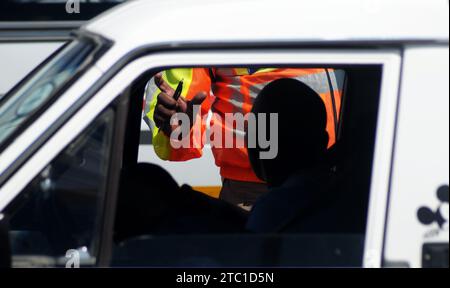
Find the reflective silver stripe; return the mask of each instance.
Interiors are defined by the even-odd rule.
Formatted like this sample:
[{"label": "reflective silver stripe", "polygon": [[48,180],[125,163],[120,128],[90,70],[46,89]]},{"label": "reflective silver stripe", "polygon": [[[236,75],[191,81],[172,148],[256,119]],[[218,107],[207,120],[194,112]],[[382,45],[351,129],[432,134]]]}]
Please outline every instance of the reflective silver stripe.
[{"label": "reflective silver stripe", "polygon": [[267,82],[265,83],[257,84],[250,87],[249,88],[249,92],[251,101],[253,102],[257,97],[264,87],[270,83],[271,82]]},{"label": "reflective silver stripe", "polygon": [[328,84],[327,75],[325,72],[317,73],[315,73],[297,77],[293,78],[306,84],[317,93],[320,94],[325,94],[330,92],[330,88]]},{"label": "reflective silver stripe", "polygon": [[[227,89],[230,89],[231,91],[230,99],[227,101],[233,105],[233,111],[225,111],[228,113],[243,113],[244,100],[244,96],[241,92],[242,83],[240,77],[230,77],[230,83],[227,83]],[[214,94],[216,94],[217,88],[216,89],[216,84],[213,83],[212,88]],[[218,101],[218,97],[216,100],[213,105],[212,108],[212,112],[216,111],[215,105]]]},{"label": "reflective silver stripe", "polygon": [[249,88],[250,99],[252,102],[252,104],[264,87],[270,83],[271,82],[267,82],[265,83],[257,84],[250,87]]},{"label": "reflective silver stripe", "polygon": [[[330,93],[330,89],[327,74],[326,72],[321,72],[319,73],[314,73],[290,78],[298,80],[304,83],[313,89],[316,93],[321,94],[325,94]],[[244,96],[241,92],[242,83],[239,76],[231,77],[230,76],[231,82],[227,84],[227,89],[232,89],[230,97],[231,98],[227,101],[233,105],[233,111],[227,111],[227,113],[243,113],[244,100]],[[253,102],[265,86],[271,82],[266,82],[259,84],[253,85],[249,87],[250,100]],[[339,78],[336,77],[334,72],[330,72],[334,88],[335,91],[339,91],[343,84],[339,87],[337,79],[342,79],[341,83],[343,83],[343,77]],[[217,111],[216,106],[220,98],[216,98],[216,99],[212,106],[212,110],[213,112]],[[216,93],[217,89],[213,83],[213,93],[217,94]]]},{"label": "reflective silver stripe", "polygon": [[153,78],[151,78],[147,84],[145,89],[144,100],[145,98],[145,103],[143,119],[150,129],[152,132],[156,127],[156,125],[153,120],[148,118],[147,115],[150,111],[150,105],[152,101],[157,95],[158,88],[155,83]]},{"label": "reflective silver stripe", "polygon": [[155,128],[156,130],[156,125],[154,121],[152,120],[145,114],[144,116],[143,114],[143,119],[144,121],[150,129],[150,131],[154,131]]},{"label": "reflective silver stripe", "polygon": [[334,72],[330,71],[330,73],[329,73],[333,87],[333,90],[336,91],[343,91],[343,89],[345,78],[345,71],[343,70],[334,70]]},{"label": "reflective silver stripe", "polygon": [[332,99],[333,109],[334,122],[335,128],[335,134],[338,139],[340,137],[339,133],[340,129],[340,111],[338,111],[338,108],[336,102],[336,97],[338,97],[338,91],[343,92],[345,79],[346,75],[344,70],[333,70],[335,71],[330,71],[329,76],[332,88],[333,88],[333,95],[331,95]]},{"label": "reflective silver stripe", "polygon": [[[300,81],[306,84],[319,94],[325,94],[330,92],[330,88],[328,82],[327,74],[324,72],[316,73],[304,75],[292,78]],[[229,101],[233,106],[233,111],[228,111],[235,113],[243,111],[244,101],[244,96],[241,92],[242,83],[239,77],[230,77],[232,82],[228,84],[228,89],[232,89],[231,94]],[[250,98],[253,105],[253,102],[262,90],[269,82],[253,85],[249,89]],[[335,73],[331,71],[332,78],[336,86],[335,90],[340,90],[338,85],[338,78],[334,75]],[[213,91],[217,90],[213,83]],[[215,110],[214,103],[213,105],[213,111]],[[339,79],[343,79],[343,77],[339,78]],[[339,82],[343,83],[343,80]]]},{"label": "reflective silver stripe", "polygon": [[[330,88],[328,82],[327,76],[325,72],[320,72],[322,73],[317,73],[299,76],[297,77],[290,77],[300,81],[306,84],[318,94],[325,94],[330,92]],[[261,83],[250,87],[250,96],[252,100],[256,99],[256,98],[264,87],[270,83]],[[329,74],[334,74],[333,72]]]}]

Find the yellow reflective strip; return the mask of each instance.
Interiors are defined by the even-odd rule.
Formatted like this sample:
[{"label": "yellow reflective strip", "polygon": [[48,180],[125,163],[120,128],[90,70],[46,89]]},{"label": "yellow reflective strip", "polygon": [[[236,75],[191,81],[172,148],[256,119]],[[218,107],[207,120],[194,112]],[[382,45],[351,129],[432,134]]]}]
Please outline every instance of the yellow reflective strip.
[{"label": "yellow reflective strip", "polygon": [[[154,122],[154,114],[157,102],[157,97],[160,92],[159,88],[158,90],[157,88],[155,92],[152,96],[151,102],[150,102],[149,106],[149,111],[146,115],[148,118],[149,119]],[[158,133],[159,129],[158,129],[155,124],[154,130],[153,128],[152,131],[153,139]]]},{"label": "yellow reflective strip", "polygon": [[255,74],[260,73],[265,73],[274,71],[278,68],[261,68],[263,69],[258,69],[257,73],[256,71]]},{"label": "yellow reflective strip", "polygon": [[234,69],[236,74],[237,75],[248,75],[249,73],[247,68],[236,68]]}]

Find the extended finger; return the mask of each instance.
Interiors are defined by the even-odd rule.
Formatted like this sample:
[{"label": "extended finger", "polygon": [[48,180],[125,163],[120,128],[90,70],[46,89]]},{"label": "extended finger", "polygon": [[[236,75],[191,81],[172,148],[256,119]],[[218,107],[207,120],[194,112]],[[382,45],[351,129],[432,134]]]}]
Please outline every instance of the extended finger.
[{"label": "extended finger", "polygon": [[159,89],[163,92],[164,92],[170,96],[173,97],[175,91],[174,90],[163,78],[163,74],[161,73],[159,73],[155,75],[154,80],[155,78],[155,83]]}]

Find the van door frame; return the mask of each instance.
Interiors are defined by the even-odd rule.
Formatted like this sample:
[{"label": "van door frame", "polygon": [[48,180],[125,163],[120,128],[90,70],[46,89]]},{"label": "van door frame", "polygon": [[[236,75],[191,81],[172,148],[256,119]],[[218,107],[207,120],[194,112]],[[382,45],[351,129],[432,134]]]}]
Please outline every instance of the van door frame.
[{"label": "van door frame", "polygon": [[[368,216],[364,258],[363,262],[365,267],[381,267],[382,259],[382,251],[393,146],[401,63],[401,51],[397,49],[360,50],[354,49],[270,49],[266,48],[258,49],[254,48],[247,50],[218,49],[163,52],[152,54],[146,54],[138,58],[132,58],[115,74],[110,75],[106,74],[102,77],[110,77],[99,90],[93,91],[88,90],[81,98],[86,99],[86,94],[92,93],[89,97],[89,101],[58,130],[0,189],[0,194],[7,195],[0,200],[0,211],[46,166],[61,150],[92,122],[99,113],[112,102],[139,76],[152,70],[156,71],[171,67],[239,66],[257,65],[267,67],[274,66],[311,66],[366,65],[383,65],[383,74],[377,125],[374,159]],[[104,231],[104,237],[101,244],[111,250],[102,252],[99,262],[103,266],[107,265],[111,255],[112,240],[111,231]],[[104,226],[110,227],[114,217],[115,205],[109,207],[108,220],[109,224]],[[110,189],[107,193],[118,193]]]}]

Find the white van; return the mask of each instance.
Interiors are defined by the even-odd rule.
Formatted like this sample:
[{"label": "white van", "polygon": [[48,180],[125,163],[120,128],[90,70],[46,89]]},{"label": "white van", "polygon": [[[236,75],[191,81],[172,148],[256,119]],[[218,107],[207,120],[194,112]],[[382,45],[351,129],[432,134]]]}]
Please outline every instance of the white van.
[{"label": "white van", "polygon": [[[4,243],[0,251],[11,251],[13,267],[66,266],[66,255],[80,255],[81,266],[203,266],[380,267],[448,267],[449,99],[449,5],[447,0],[390,0],[370,1],[353,0],[277,1],[264,0],[228,1],[204,0],[189,1],[156,0],[152,1],[133,1],[117,6],[79,29],[76,38],[39,66],[0,100],[0,207],[3,238],[10,238],[11,247]],[[119,242],[114,240],[116,208],[122,171],[138,163],[143,92],[148,81],[159,71],[175,67],[321,67],[345,70],[343,99],[339,122],[339,146],[333,152],[333,168],[339,181],[337,215],[345,225],[329,233],[218,234],[172,233],[164,235],[143,235]],[[146,189],[152,194],[152,175],[148,175]],[[199,171],[174,170],[170,173],[195,174]],[[129,224],[138,225],[142,219],[135,219]],[[158,203],[141,203],[150,207]],[[5,263],[10,257],[4,252]]]}]

